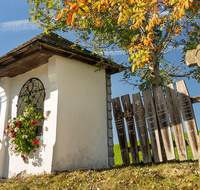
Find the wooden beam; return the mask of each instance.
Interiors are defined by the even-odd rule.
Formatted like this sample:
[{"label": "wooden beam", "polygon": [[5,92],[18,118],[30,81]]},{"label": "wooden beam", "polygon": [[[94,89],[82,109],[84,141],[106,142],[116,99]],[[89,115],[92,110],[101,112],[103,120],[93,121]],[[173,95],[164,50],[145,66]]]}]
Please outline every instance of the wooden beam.
[{"label": "wooden beam", "polygon": [[35,52],[36,50],[40,50],[40,45],[37,43],[39,42],[35,43],[34,43],[30,46],[26,46],[21,49],[18,49],[16,48],[11,51],[13,53],[9,53],[5,54],[5,56],[0,57],[0,65],[4,65],[3,64],[11,61],[8,61],[14,59],[18,60],[21,57],[23,57],[27,55],[30,55],[31,52]]},{"label": "wooden beam", "polygon": [[34,54],[27,55],[22,58],[21,57],[19,61],[15,61],[14,58],[12,61],[0,66],[0,77],[6,77],[4,76],[10,77],[14,77],[21,74],[26,72],[32,69],[39,67],[39,66],[48,62],[48,56],[43,54],[38,51],[39,52],[32,53]]},{"label": "wooden beam", "polygon": [[200,96],[197,96],[189,98],[191,99],[191,103],[194,104],[195,103],[199,103],[200,101]]}]

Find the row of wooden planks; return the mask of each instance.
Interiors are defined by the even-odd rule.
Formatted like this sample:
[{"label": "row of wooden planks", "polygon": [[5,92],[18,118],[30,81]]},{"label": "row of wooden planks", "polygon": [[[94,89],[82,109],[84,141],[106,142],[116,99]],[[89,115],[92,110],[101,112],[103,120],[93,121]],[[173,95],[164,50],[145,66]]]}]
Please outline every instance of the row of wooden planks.
[{"label": "row of wooden planks", "polygon": [[[154,89],[154,101],[153,99],[151,90],[146,90],[142,92],[143,98],[143,103],[140,93],[134,94],[132,96],[132,105],[128,94],[121,97],[124,112],[122,112],[121,104],[119,98],[112,99],[113,112],[118,136],[122,158],[124,164],[130,164],[129,151],[131,152],[132,160],[134,164],[139,163],[139,156],[137,142],[137,138],[134,120],[135,118],[135,121],[144,163],[152,162],[152,160],[149,143],[148,129],[151,141],[151,147],[153,154],[153,161],[156,163],[175,159],[174,147],[170,125],[171,122],[179,157],[181,161],[188,159],[187,151],[182,122],[181,113],[182,114],[190,145],[193,153],[194,159],[198,159],[198,132],[191,101],[185,82],[183,80],[176,83],[178,98],[172,84],[166,86],[166,99],[160,86]],[[130,144],[130,148],[128,148],[124,122],[124,116],[127,124]]]}]

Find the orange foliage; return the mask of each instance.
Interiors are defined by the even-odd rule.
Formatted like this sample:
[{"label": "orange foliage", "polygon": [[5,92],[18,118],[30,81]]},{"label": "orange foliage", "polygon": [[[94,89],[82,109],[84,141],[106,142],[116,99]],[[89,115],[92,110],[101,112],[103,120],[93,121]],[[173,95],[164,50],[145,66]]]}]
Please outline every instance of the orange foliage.
[{"label": "orange foliage", "polygon": [[62,13],[60,13],[56,15],[55,18],[56,20],[57,18],[60,23],[62,18]]},{"label": "orange foliage", "polygon": [[[67,18],[66,20],[67,24],[76,27],[80,26],[72,24],[81,17],[83,16],[86,20],[88,16],[92,16],[94,23],[96,27],[100,27],[103,23],[102,19],[99,18],[99,14],[104,11],[108,10],[111,16],[110,18],[117,21],[118,25],[120,25],[127,22],[131,23],[130,29],[135,30],[144,27],[143,30],[145,30],[148,35],[139,37],[136,39],[132,39],[132,43],[128,47],[130,55],[134,54],[132,49],[137,50],[138,55],[142,56],[141,61],[138,67],[140,67],[147,63],[153,58],[149,55],[152,51],[161,49],[155,45],[155,40],[158,41],[160,40],[154,35],[154,28],[158,26],[165,27],[168,19],[173,21],[184,20],[185,10],[192,8],[194,8],[193,14],[195,14],[197,9],[200,8],[200,3],[194,5],[193,0],[164,0],[160,1],[156,0],[77,0],[72,2],[68,0],[65,0],[66,7],[63,8],[61,13],[58,14],[54,17],[60,21],[61,21],[63,15],[67,13]],[[173,38],[180,34],[183,28],[166,28],[166,30],[171,36]],[[151,17],[146,20],[145,15],[150,12]],[[139,39],[140,43],[135,45],[133,42]],[[141,54],[140,50],[144,51],[142,55]],[[135,60],[139,60],[139,57],[136,57]]]}]

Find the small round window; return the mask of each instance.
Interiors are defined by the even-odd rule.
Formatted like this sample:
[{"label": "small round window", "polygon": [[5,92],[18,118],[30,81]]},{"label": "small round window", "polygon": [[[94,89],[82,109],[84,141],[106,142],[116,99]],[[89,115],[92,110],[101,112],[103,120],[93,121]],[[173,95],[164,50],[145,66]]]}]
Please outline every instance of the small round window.
[{"label": "small round window", "polygon": [[[19,94],[17,109],[17,114],[18,116],[23,114],[23,110],[25,106],[24,101],[28,94],[29,99],[30,99],[32,107],[33,106],[37,108],[35,109],[43,115],[44,104],[45,94],[45,89],[43,83],[37,78],[31,78],[24,84]],[[38,126],[37,134],[40,135],[42,135],[39,133],[42,133],[42,127],[40,127]],[[39,124],[42,126],[42,123]]]}]

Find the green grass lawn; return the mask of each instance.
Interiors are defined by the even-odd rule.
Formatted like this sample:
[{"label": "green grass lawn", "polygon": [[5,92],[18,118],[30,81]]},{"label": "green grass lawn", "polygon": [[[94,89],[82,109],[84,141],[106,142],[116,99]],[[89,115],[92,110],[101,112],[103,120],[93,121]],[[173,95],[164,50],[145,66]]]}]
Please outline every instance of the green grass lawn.
[{"label": "green grass lawn", "polygon": [[[114,157],[115,165],[118,166],[116,165],[121,165],[123,164],[121,154],[120,148],[119,144],[115,144],[113,148],[114,148],[114,152],[115,156]],[[190,146],[187,146],[188,160],[194,160],[191,148]],[[175,149],[175,152],[176,160],[179,160],[179,156],[178,154],[177,147],[173,148]],[[139,158],[140,162],[143,161],[142,154],[141,150],[140,152],[139,150]],[[132,158],[131,153],[129,153],[130,161],[131,164],[132,162]],[[184,133],[185,137],[185,139],[188,139],[187,133]],[[128,141],[128,147],[130,147],[130,143]],[[174,139],[174,135],[172,135],[173,141]],[[138,145],[140,145],[139,140],[138,143],[137,141]],[[151,151],[152,153],[152,150]]]},{"label": "green grass lawn", "polygon": [[175,190],[183,189],[192,190],[198,190],[200,187],[200,170],[198,167],[198,163],[193,161],[181,162],[177,162],[173,161],[159,164],[141,164],[136,166],[132,165],[128,166],[114,167],[110,169],[92,170],[82,170],[71,172],[54,172],[50,174],[35,175],[26,177],[18,177],[10,179],[4,180],[0,180],[0,189],[5,190],[62,190],[120,190],[124,189],[135,190],[149,190],[147,189],[164,190],[168,189]]},{"label": "green grass lawn", "polygon": [[[196,190],[200,189],[200,171],[197,161],[183,161],[185,162],[173,161],[156,164],[153,163],[124,166],[118,166],[122,165],[122,161],[121,156],[119,145],[114,146],[115,157],[115,161],[116,165],[108,169],[103,168],[99,170],[82,170],[71,172],[67,171],[61,172],[54,172],[50,174],[32,175],[33,176],[21,177],[19,176],[15,178],[9,179],[0,179],[0,189],[4,190],[8,189],[23,190],[52,190],[57,189],[62,190],[86,190],[90,189],[95,190],[120,190],[124,189],[137,190],[158,189],[164,190],[168,189],[177,190],[181,189]],[[190,147],[187,147],[189,159],[193,159]],[[142,155],[139,151],[140,161],[142,161]],[[175,148],[176,154],[176,159],[178,159],[177,151]]]}]

